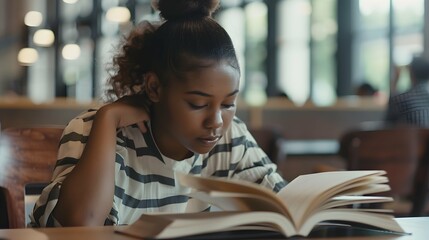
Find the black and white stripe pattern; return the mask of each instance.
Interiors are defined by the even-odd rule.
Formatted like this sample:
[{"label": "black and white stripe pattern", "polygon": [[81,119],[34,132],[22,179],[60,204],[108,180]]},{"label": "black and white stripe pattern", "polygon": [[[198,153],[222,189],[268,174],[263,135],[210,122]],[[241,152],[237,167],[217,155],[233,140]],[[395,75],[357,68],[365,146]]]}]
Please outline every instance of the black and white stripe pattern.
[{"label": "black and white stripe pattern", "polygon": [[[254,139],[247,130],[245,124],[235,117],[228,132],[208,154],[197,154],[180,162],[163,156],[157,149],[150,132],[142,134],[136,126],[123,127],[117,131],[117,142],[115,164],[115,189],[111,210],[104,223],[118,225],[129,224],[137,220],[143,212],[163,212],[210,211],[210,205],[193,200],[186,195],[191,191],[179,185],[176,180],[176,173],[181,172],[196,175],[241,179],[260,184],[277,192],[287,184],[276,171],[276,165],[271,162],[266,155],[257,145]],[[52,216],[52,212],[57,202],[60,192],[61,184],[78,162],[87,141],[95,111],[91,110],[70,121],[64,132],[59,149],[58,159],[51,184],[44,189],[30,217],[32,221],[30,225],[34,227],[56,226],[58,224]]]},{"label": "black and white stripe pattern", "polygon": [[410,124],[421,127],[429,127],[429,83],[420,83],[410,90],[401,94],[392,97],[389,102],[387,113],[386,120],[391,123],[401,123]]}]

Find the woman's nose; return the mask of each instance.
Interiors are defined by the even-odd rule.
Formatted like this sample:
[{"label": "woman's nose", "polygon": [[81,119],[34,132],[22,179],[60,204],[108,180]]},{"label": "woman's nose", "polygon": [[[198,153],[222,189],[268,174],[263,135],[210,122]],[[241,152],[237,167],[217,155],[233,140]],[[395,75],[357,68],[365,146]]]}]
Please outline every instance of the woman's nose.
[{"label": "woman's nose", "polygon": [[210,115],[206,120],[206,124],[204,125],[208,128],[215,129],[222,127],[223,125],[222,111],[221,110],[217,110],[210,114]]}]

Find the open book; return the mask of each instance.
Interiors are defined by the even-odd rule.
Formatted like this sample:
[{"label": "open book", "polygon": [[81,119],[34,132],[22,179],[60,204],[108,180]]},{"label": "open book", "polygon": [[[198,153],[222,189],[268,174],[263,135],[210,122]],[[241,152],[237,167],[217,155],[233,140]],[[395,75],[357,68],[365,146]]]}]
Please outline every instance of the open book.
[{"label": "open book", "polygon": [[358,223],[393,232],[404,233],[404,231],[394,218],[391,211],[383,209],[373,209],[353,208],[352,206],[393,201],[390,197],[370,195],[390,190],[385,171],[335,171],[302,175],[293,180],[277,194],[259,185],[242,181],[214,178],[206,178],[189,175],[179,175],[179,182],[184,186],[195,189],[190,196],[218,207],[225,211],[193,213],[161,214],[143,214],[140,219],[126,228],[119,230],[119,232],[136,237],[147,238],[172,238],[226,231],[247,229],[252,230],[265,230],[276,231],[287,237],[296,235],[307,236],[315,226],[323,222],[336,221],[351,223]]}]

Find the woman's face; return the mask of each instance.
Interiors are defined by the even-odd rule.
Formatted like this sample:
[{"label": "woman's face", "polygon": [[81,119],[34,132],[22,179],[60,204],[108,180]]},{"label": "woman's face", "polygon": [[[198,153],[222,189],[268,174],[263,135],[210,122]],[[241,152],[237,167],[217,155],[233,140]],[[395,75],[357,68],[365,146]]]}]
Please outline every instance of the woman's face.
[{"label": "woman's face", "polygon": [[188,157],[195,153],[203,154],[208,152],[213,148],[229,127],[236,111],[236,101],[239,89],[239,72],[228,64],[223,62],[218,63],[212,62],[206,67],[202,67],[184,74],[183,78],[179,79],[169,79],[167,84],[162,87],[160,97],[158,102],[154,104],[154,115],[152,121],[154,136],[158,146],[163,154],[173,159],[180,160]]}]

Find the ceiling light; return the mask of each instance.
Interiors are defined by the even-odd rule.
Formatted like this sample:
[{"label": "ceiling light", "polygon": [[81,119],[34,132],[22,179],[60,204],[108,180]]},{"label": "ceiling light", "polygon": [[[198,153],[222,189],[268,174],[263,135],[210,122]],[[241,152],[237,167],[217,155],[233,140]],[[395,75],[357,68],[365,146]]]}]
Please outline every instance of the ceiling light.
[{"label": "ceiling light", "polygon": [[35,27],[40,26],[43,21],[43,16],[40,12],[36,11],[31,11],[27,12],[24,18],[24,21],[25,25],[32,27]]},{"label": "ceiling light", "polygon": [[106,19],[109,21],[121,23],[124,23],[130,21],[131,15],[129,9],[125,7],[113,7],[109,9],[106,14]]},{"label": "ceiling light", "polygon": [[68,44],[64,46],[62,50],[62,55],[64,59],[70,60],[74,60],[79,58],[81,51],[79,45],[75,44]]},{"label": "ceiling light", "polygon": [[33,64],[34,63],[38,60],[38,53],[36,49],[32,48],[24,48],[20,50],[18,54],[18,62],[22,65],[28,66]]},{"label": "ceiling light", "polygon": [[77,0],[63,0],[64,3],[70,4],[74,4],[79,1]]},{"label": "ceiling light", "polygon": [[50,46],[52,45],[55,39],[55,35],[54,35],[53,31],[52,31],[48,29],[40,29],[36,31],[33,37],[33,40],[36,45],[41,46],[46,46],[44,47]]}]

